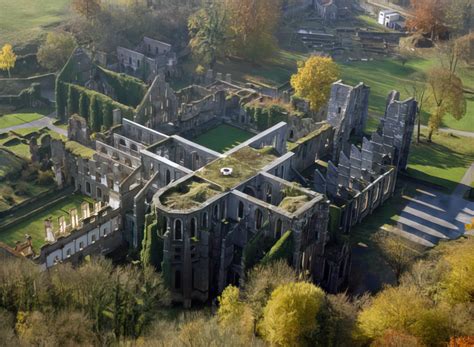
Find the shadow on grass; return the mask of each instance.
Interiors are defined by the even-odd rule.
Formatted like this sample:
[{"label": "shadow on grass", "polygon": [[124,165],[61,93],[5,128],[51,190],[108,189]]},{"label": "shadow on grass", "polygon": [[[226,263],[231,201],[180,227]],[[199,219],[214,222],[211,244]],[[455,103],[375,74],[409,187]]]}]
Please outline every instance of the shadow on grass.
[{"label": "shadow on grass", "polygon": [[[383,205],[379,207],[361,223],[354,227],[351,231],[352,266],[349,286],[349,290],[352,294],[357,295],[367,292],[375,293],[382,289],[384,285],[397,283],[393,270],[386,261],[382,251],[375,241],[374,236],[381,231],[385,225],[393,226],[397,224],[397,220],[401,212],[409,202],[404,196],[415,197],[417,185],[410,181],[399,179],[393,197],[386,201]],[[418,251],[418,246],[407,240],[407,246]]]},{"label": "shadow on grass", "polygon": [[[420,180],[428,182],[444,188],[451,192],[458,184],[462,178],[463,174],[472,162],[473,158],[469,155],[453,150],[453,148],[434,142],[430,143],[423,141],[417,144],[413,142],[409,159],[409,167],[407,171],[408,175]],[[456,139],[455,135],[450,137]]]}]

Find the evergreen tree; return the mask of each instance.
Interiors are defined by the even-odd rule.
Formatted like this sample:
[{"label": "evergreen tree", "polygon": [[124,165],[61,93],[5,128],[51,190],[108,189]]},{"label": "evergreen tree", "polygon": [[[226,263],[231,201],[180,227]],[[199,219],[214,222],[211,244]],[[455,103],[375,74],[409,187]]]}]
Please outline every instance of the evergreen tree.
[{"label": "evergreen tree", "polygon": [[95,95],[91,97],[89,108],[89,124],[92,131],[97,132],[99,131],[101,126],[100,111],[100,106],[99,101],[98,101],[96,96]]},{"label": "evergreen tree", "polygon": [[113,124],[113,106],[109,103],[104,103],[102,112],[103,114],[103,125],[106,129],[107,130],[111,128]]},{"label": "evergreen tree", "polygon": [[71,115],[77,113],[78,109],[78,96],[76,90],[75,90],[73,85],[69,85],[68,89],[67,106],[68,114]]},{"label": "evergreen tree", "polygon": [[78,114],[82,117],[84,117],[87,121],[89,114],[89,101],[88,97],[86,93],[81,93],[79,99],[79,105]]}]

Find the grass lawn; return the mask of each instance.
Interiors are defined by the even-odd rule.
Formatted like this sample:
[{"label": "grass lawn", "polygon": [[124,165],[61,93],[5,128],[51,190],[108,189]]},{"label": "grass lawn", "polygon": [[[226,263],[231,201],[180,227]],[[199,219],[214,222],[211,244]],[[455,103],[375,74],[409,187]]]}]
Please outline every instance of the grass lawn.
[{"label": "grass lawn", "polygon": [[241,143],[254,136],[252,133],[245,131],[235,127],[223,124],[212,129],[198,137],[193,140],[194,142],[218,152],[222,153],[232,148]]},{"label": "grass lawn", "polygon": [[433,135],[433,143],[426,143],[426,132],[422,132],[422,141],[419,145],[414,141],[412,144],[409,161],[408,173],[412,176],[444,187],[449,190],[453,190],[460,181],[468,168],[474,160],[474,138],[460,137],[443,133]]},{"label": "grass lawn", "polygon": [[19,113],[17,114],[12,114],[1,116],[0,117],[0,129],[20,125],[34,121],[43,118],[44,116],[40,114],[36,113]]},{"label": "grass lawn", "polygon": [[60,216],[65,216],[67,221],[69,221],[69,209],[76,208],[80,210],[81,203],[85,201],[92,202],[90,198],[80,195],[71,195],[65,199],[56,203],[45,211],[34,215],[25,221],[15,225],[8,229],[0,231],[0,241],[6,243],[7,245],[14,246],[16,241],[20,240],[24,240],[24,235],[27,234],[31,235],[33,239],[33,246],[37,252],[44,243],[45,236],[44,225],[44,220],[51,217],[57,228],[57,221]]},{"label": "grass lawn", "polygon": [[12,155],[6,151],[2,150],[1,146],[0,148],[0,180],[2,180],[6,175],[15,171],[19,171],[24,163],[22,160]]},{"label": "grass lawn", "polygon": [[35,40],[41,35],[45,33],[47,29],[53,27],[63,21],[68,10],[71,0],[0,0],[0,46],[6,43],[10,43],[13,45],[22,44],[28,41]]},{"label": "grass lawn", "polygon": [[[368,122],[367,131],[374,131],[378,123],[378,118],[384,113],[387,94],[392,90],[398,90],[401,94],[401,99],[409,97],[405,89],[409,87],[412,74],[426,71],[437,64],[435,58],[426,59],[420,58],[413,58],[409,60],[404,64],[399,60],[390,58],[390,59],[379,60],[364,62],[350,62],[341,64],[342,77],[345,82],[351,84],[355,84],[361,81],[370,86],[371,90],[369,102],[369,110],[371,117]],[[470,131],[474,131],[474,97],[470,96],[467,100],[467,112],[464,118],[458,121],[447,115],[443,121],[443,126],[459,130]],[[459,73],[463,80],[464,86],[470,89],[474,89],[474,70],[466,68],[460,68]],[[424,116],[423,123],[427,124],[427,115]]]}]

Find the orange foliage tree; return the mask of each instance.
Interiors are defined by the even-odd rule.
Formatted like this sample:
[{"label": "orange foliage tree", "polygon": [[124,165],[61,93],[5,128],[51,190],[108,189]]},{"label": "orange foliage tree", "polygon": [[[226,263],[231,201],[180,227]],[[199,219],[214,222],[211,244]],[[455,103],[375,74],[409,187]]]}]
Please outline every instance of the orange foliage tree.
[{"label": "orange foliage tree", "polygon": [[439,36],[439,34],[446,30],[445,21],[446,8],[447,4],[446,0],[411,0],[411,17],[407,21],[407,27],[413,31],[420,31],[431,34],[431,38],[434,39]]}]

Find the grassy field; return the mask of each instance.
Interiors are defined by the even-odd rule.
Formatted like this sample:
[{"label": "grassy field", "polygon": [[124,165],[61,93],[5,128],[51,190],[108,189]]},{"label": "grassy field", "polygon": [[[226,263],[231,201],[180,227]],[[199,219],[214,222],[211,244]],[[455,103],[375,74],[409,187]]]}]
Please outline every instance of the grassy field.
[{"label": "grassy field", "polygon": [[[392,59],[388,59],[365,62],[352,62],[341,64],[342,72],[342,77],[345,82],[351,84],[355,84],[362,81],[371,87],[371,92],[369,102],[369,110],[371,114],[367,130],[372,131],[377,125],[379,116],[384,113],[386,99],[388,92],[395,89],[400,92],[402,98],[410,97],[407,92],[412,74],[426,71],[432,67],[436,66],[436,58],[427,59],[417,58],[409,59],[404,65],[400,60]],[[470,131],[474,131],[474,97],[470,96],[467,100],[467,112],[465,117],[458,121],[447,115],[443,121],[443,126],[459,130]],[[465,68],[461,68],[458,73],[462,77],[465,88],[474,89],[474,70]],[[427,117],[426,113],[422,123],[427,124]]]},{"label": "grassy field", "polygon": [[0,129],[20,125],[34,121],[43,118],[44,116],[38,113],[20,113],[16,114],[12,114],[1,116],[0,117]]},{"label": "grassy field", "polygon": [[[369,103],[370,118],[366,128],[368,132],[374,131],[378,123],[378,118],[384,113],[386,97],[391,90],[399,90],[403,99],[410,96],[407,91],[413,74],[418,73],[423,73],[438,65],[438,58],[431,51],[421,52],[426,58],[411,57],[404,64],[400,59],[386,58],[365,62],[339,62],[341,70],[341,77],[345,82],[354,85],[362,81],[372,88]],[[231,74],[234,81],[254,83],[269,87],[277,87],[289,81],[291,75],[295,73],[297,68],[297,62],[305,59],[307,55],[302,53],[284,49],[280,49],[268,62],[258,64],[237,60],[231,60],[219,61],[215,67],[216,71]],[[459,121],[447,115],[443,121],[442,126],[454,129],[474,132],[474,96],[466,94],[467,106],[467,112],[465,117]],[[460,67],[457,74],[462,78],[464,85],[467,89],[474,90],[474,68]],[[428,124],[428,115],[424,114],[422,124]]]},{"label": "grassy field", "polygon": [[412,143],[408,171],[409,175],[444,187],[449,190],[453,190],[460,181],[468,168],[474,160],[474,138],[459,137],[443,133],[439,133],[433,137],[433,143],[426,143],[426,132],[423,132],[422,142],[420,144]]},{"label": "grassy field", "polygon": [[0,0],[0,45],[7,43],[14,45],[23,44],[37,39],[47,31],[64,20],[71,0]]},{"label": "grassy field", "polygon": [[76,208],[80,210],[81,203],[85,201],[91,202],[89,198],[81,195],[72,195],[67,198],[58,202],[43,212],[34,215],[24,222],[19,223],[8,229],[0,231],[0,241],[6,243],[7,245],[14,246],[16,241],[24,239],[25,232],[32,236],[33,240],[33,246],[37,252],[44,243],[45,236],[44,225],[44,220],[52,217],[53,223],[57,226],[57,221],[60,216],[64,216],[68,222],[69,216],[69,209]]},{"label": "grassy field", "polygon": [[232,148],[250,138],[254,135],[238,128],[224,124],[216,127],[196,138],[192,140],[201,145],[211,149],[218,152],[222,153]]}]

